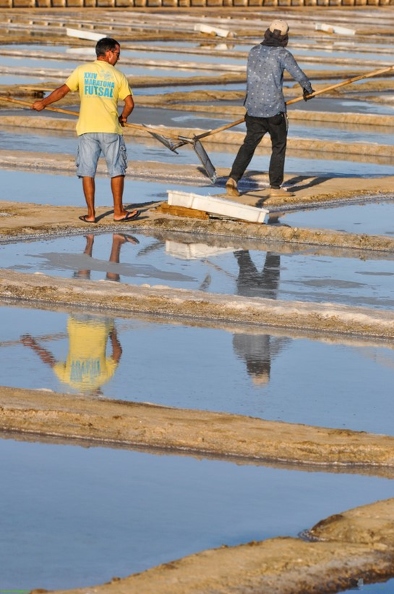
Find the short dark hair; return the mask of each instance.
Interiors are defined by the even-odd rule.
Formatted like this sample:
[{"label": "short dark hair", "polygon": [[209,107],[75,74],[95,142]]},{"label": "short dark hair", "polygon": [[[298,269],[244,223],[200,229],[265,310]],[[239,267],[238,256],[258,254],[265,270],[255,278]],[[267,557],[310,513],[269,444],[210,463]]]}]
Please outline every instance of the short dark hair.
[{"label": "short dark hair", "polygon": [[97,57],[102,56],[104,56],[107,51],[110,51],[115,50],[116,46],[120,46],[119,42],[112,38],[106,37],[99,40],[96,45],[95,52],[96,50],[96,55]]}]

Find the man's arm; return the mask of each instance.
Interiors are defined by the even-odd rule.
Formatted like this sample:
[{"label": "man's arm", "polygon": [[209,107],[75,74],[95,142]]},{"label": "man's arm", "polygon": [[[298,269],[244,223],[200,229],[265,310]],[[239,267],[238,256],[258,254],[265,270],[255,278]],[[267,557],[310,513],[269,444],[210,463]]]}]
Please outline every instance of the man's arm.
[{"label": "man's arm", "polygon": [[122,112],[118,119],[119,119],[119,123],[123,126],[127,121],[128,116],[131,114],[134,108],[134,101],[132,95],[128,95],[124,100],[124,104]]},{"label": "man's arm", "polygon": [[50,351],[42,347],[34,338],[28,334],[21,337],[21,341],[23,345],[29,347],[39,356],[42,361],[47,364],[52,368],[56,364],[56,360]]},{"label": "man's arm", "polygon": [[70,92],[70,88],[65,84],[64,84],[56,89],[45,98],[37,101],[32,104],[31,108],[37,111],[42,111],[47,106],[60,100],[64,97]]},{"label": "man's arm", "polygon": [[299,66],[296,61],[292,54],[288,50],[284,63],[285,68],[295,80],[299,83],[302,88],[306,90],[308,94],[314,93],[309,79]]},{"label": "man's arm", "polygon": [[109,337],[111,341],[112,349],[112,356],[113,360],[118,364],[122,355],[122,348],[120,342],[118,338],[116,329],[115,328],[110,332]]}]

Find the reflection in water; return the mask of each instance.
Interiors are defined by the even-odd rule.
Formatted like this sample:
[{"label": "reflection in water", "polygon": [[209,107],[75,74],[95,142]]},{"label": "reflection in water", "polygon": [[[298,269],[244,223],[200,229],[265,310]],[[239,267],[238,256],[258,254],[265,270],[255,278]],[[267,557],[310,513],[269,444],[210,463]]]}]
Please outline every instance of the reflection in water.
[{"label": "reflection in water", "polygon": [[[119,264],[120,260],[120,251],[123,244],[127,242],[135,245],[139,243],[138,239],[130,235],[113,233],[112,244],[109,258],[109,262]],[[91,258],[93,253],[94,237],[92,233],[85,236],[86,240],[86,245],[83,253]],[[91,271],[90,269],[86,269],[82,270],[79,270],[74,273],[74,278],[85,278],[90,279]],[[105,279],[118,282],[120,281],[120,275],[116,272],[107,271]]]},{"label": "reflection in water", "polygon": [[[121,358],[122,350],[113,320],[98,318],[88,315],[83,316],[69,316],[67,327],[69,342],[69,348],[66,361],[57,361],[51,352],[39,344],[38,340],[30,335],[21,336],[22,343],[33,350],[40,358],[42,362],[50,366],[59,380],[64,383],[81,392],[99,395],[101,386],[108,382],[114,374]],[[107,356],[107,343],[109,337],[112,350],[111,354]]]},{"label": "reflection in water", "polygon": [[[101,257],[102,243],[100,242],[94,258],[93,250],[97,237],[92,234],[85,235],[86,246],[82,254],[69,253],[61,246],[57,251],[41,253],[30,253],[25,255],[29,258],[40,258],[39,271],[54,270],[62,272],[66,270],[79,270],[74,274],[74,278],[91,278],[91,273],[106,273],[106,280],[120,281],[120,276],[129,278],[158,279],[176,283],[190,283],[195,281],[194,277],[189,276],[178,272],[162,270],[150,264],[120,263],[119,259],[122,246],[127,243],[133,247],[140,242],[135,236],[123,233],[113,233],[109,259]],[[128,253],[133,253],[135,258],[149,254],[149,246],[141,249],[136,253],[135,249]],[[14,268],[19,270],[26,269],[20,262],[20,257],[18,263]],[[156,243],[151,249],[154,251]],[[31,269],[31,264],[26,268]]]},{"label": "reflection in water", "polygon": [[[245,361],[247,370],[254,384],[263,385],[269,382],[271,370],[271,360],[290,342],[290,338],[282,337],[275,338],[268,334],[241,334],[235,333],[233,337],[233,348],[237,356]],[[267,252],[263,269],[259,272],[252,259],[248,250],[239,250],[234,252],[239,268],[239,274],[237,280],[237,291],[239,295],[250,297],[261,297],[276,300],[280,277],[280,255]]]},{"label": "reflection in water", "polygon": [[[97,395],[101,394],[101,387],[111,379],[117,368],[122,354],[122,350],[113,319],[96,317],[91,315],[69,316],[67,325],[69,348],[66,361],[57,361],[51,352],[41,346],[37,340],[30,335],[26,335],[21,338],[23,344],[33,350],[43,362],[51,367],[59,380],[64,383],[81,392]],[[112,239],[109,262],[119,264],[121,246],[127,242],[138,245],[138,240],[130,235],[114,233]],[[86,237],[85,255],[92,257],[94,241],[94,235],[89,233]],[[91,270],[88,268],[75,271],[74,277],[90,279]],[[107,280],[119,282],[121,276],[115,272],[108,271],[106,275]],[[111,354],[107,357],[107,344],[109,338],[111,346]]]}]

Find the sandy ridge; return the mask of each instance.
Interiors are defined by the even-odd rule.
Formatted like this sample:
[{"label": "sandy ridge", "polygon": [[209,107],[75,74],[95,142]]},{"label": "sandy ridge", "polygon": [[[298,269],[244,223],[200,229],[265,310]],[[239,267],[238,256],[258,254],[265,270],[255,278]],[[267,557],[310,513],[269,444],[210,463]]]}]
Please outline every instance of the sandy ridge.
[{"label": "sandy ridge", "polygon": [[390,436],[376,435],[355,431],[314,427],[303,425],[268,421],[239,415],[182,409],[129,402],[52,393],[45,391],[0,387],[0,430],[83,440],[102,443],[117,444],[129,447],[143,446],[201,455],[213,455],[225,459],[230,457],[263,462],[269,461],[316,465],[320,467],[353,465],[372,474],[383,471],[391,477],[394,466],[394,438]]},{"label": "sandy ridge", "polygon": [[31,275],[2,269],[0,280],[0,299],[16,299],[38,304],[69,305],[88,307],[90,311],[95,310],[129,313],[148,313],[186,320],[203,319],[244,324],[264,324],[268,326],[317,330],[335,334],[348,334],[389,338],[394,338],[394,312],[326,303],[307,303],[243,297],[177,289],[159,285],[125,286],[107,282],[80,281],[76,279],[54,278],[43,275]]}]

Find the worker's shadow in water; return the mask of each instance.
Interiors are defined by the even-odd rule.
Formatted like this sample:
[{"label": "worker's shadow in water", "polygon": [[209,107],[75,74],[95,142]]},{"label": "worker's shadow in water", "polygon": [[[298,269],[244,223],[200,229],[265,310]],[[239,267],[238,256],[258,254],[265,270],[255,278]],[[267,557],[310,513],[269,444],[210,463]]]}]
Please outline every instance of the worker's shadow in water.
[{"label": "worker's shadow in water", "polygon": [[[58,379],[80,393],[92,396],[100,396],[102,392],[101,387],[112,378],[119,364],[122,354],[122,349],[113,319],[85,314],[87,315],[70,315],[67,322],[68,342],[68,353],[65,361],[58,361],[50,350],[43,347],[36,338],[28,334],[21,337],[21,341],[23,345],[32,349],[38,356],[42,362],[50,367]],[[119,263],[121,245],[127,242],[135,244],[139,243],[137,239],[131,236],[122,234],[113,234],[109,261],[113,263]],[[92,257],[94,234],[88,234],[86,238],[85,254]],[[91,272],[88,268],[74,273],[75,278],[89,279]],[[107,280],[120,281],[119,274],[108,271],[106,275]],[[110,345],[110,352],[106,353],[108,341]]]},{"label": "worker's shadow in water", "polygon": [[[292,340],[286,337],[274,337],[269,334],[255,333],[234,333],[233,338],[233,348],[237,357],[245,362],[247,371],[255,385],[265,385],[270,381],[272,359]],[[267,252],[263,269],[259,271],[253,261],[248,250],[238,250],[233,252],[239,267],[239,272],[237,280],[237,294],[247,297],[257,297],[269,299],[276,299],[280,280],[280,255]]]}]

